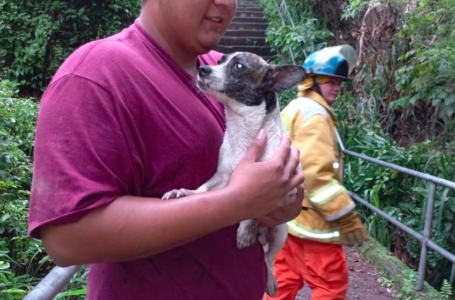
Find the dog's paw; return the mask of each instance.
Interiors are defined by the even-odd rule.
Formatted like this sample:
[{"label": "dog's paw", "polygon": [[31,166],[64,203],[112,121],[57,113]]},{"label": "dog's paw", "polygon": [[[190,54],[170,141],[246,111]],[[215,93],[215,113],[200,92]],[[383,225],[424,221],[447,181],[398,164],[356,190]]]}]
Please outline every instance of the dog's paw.
[{"label": "dog's paw", "polygon": [[242,233],[237,235],[237,245],[239,249],[245,248],[250,246],[254,244],[256,240],[256,232],[250,232],[246,231],[248,232],[242,232]]},{"label": "dog's paw", "polygon": [[164,194],[162,198],[163,200],[167,200],[179,198],[183,198],[183,197],[191,195],[195,193],[194,191],[185,189],[175,189],[173,190],[168,192]]},{"label": "dog's paw", "polygon": [[278,284],[276,279],[274,275],[269,273],[267,284],[266,293],[271,297],[275,297],[277,293],[278,289]]}]

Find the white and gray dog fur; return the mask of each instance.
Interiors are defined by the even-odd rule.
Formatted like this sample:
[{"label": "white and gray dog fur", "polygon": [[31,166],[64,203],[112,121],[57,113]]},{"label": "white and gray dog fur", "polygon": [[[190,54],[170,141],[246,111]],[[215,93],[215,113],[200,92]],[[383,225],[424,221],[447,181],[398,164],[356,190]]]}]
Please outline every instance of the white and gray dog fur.
[{"label": "white and gray dog fur", "polygon": [[[306,75],[305,69],[299,66],[287,65],[278,66],[270,65],[260,57],[252,53],[239,52],[225,55],[221,58],[216,66],[200,66],[197,80],[197,84],[200,90],[212,95],[225,106],[226,123],[227,127],[223,142],[220,150],[217,170],[213,177],[196,190],[190,190],[182,189],[170,191],[164,195],[162,199],[171,199],[222,188],[228,185],[230,177],[254,140],[260,129],[264,129],[267,136],[267,145],[259,161],[267,161],[271,159],[280,144],[282,136],[285,132],[280,117],[277,93],[294,86],[303,80]],[[287,237],[288,228],[286,223],[270,228],[259,226],[258,220],[245,220],[240,223],[237,234],[237,243],[239,248],[247,247],[255,243],[257,234],[265,252],[265,261],[268,269],[267,294],[271,296],[277,295],[278,285],[273,270],[273,264],[275,256],[281,249]],[[296,194],[296,188],[288,194]]]}]

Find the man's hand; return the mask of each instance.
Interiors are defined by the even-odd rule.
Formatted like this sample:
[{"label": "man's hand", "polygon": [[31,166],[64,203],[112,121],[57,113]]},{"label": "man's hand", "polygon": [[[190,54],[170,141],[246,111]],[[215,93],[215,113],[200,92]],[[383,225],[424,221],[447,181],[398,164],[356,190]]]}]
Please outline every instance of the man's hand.
[{"label": "man's hand", "polygon": [[[278,209],[259,219],[260,224],[264,225],[268,227],[273,227],[285,223],[294,219],[299,215],[302,209],[302,203],[304,196],[304,186],[300,185],[297,189],[297,194],[290,195],[286,197],[295,197],[297,201],[293,204],[281,209]],[[300,199],[300,201],[297,200]]]},{"label": "man's hand", "polygon": [[342,244],[350,247],[355,246],[361,246],[368,238],[368,234],[363,226],[362,222],[358,217],[356,211],[352,211],[345,216],[335,221],[340,228],[340,235]]},{"label": "man's hand", "polygon": [[[271,219],[282,223],[297,216],[300,210],[303,197],[303,186],[304,177],[301,170],[295,170],[299,164],[299,151],[291,146],[290,141],[284,134],[280,145],[273,158],[266,162],[259,161],[267,142],[267,138],[262,130],[258,135],[232,175],[228,187],[231,193],[235,194],[233,205],[237,205],[240,213],[244,214],[244,219],[252,219],[261,218],[265,216],[270,219],[264,221],[272,224]],[[300,186],[297,195],[293,196],[287,196],[288,192]]]}]

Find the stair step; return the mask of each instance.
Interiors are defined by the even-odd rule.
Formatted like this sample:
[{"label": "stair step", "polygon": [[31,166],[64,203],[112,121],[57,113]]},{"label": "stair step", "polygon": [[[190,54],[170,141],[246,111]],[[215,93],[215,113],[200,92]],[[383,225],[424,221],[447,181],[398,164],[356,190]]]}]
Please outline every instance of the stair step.
[{"label": "stair step", "polygon": [[238,23],[234,22],[236,23],[231,23],[228,29],[229,30],[261,30],[265,31],[267,29],[268,25],[267,23]]},{"label": "stair step", "polygon": [[269,46],[226,46],[218,45],[215,50],[226,54],[230,53],[239,52],[249,52],[254,53],[261,56],[271,56],[273,55],[272,50]]},{"label": "stair step", "polygon": [[249,7],[260,8],[262,9],[262,7],[257,4],[253,3],[242,3],[237,5],[237,9],[242,8],[240,9],[245,9],[245,7]]},{"label": "stair step", "polygon": [[268,27],[268,23],[264,16],[262,7],[258,5],[258,0],[238,0],[237,12],[230,26],[217,47],[216,50],[223,53],[244,52],[249,52],[254,53],[262,57],[267,61],[273,60],[275,56],[272,49],[266,44],[266,30]]},{"label": "stair step", "polygon": [[250,5],[259,6],[259,5],[258,1],[253,1],[249,0],[247,1],[237,1],[237,6],[242,5]]},{"label": "stair step", "polygon": [[235,19],[237,17],[248,17],[259,18],[263,18],[263,12],[257,11],[248,11],[244,10],[246,11],[237,11],[235,15]]},{"label": "stair step", "polygon": [[245,30],[241,30],[229,29],[224,35],[224,37],[251,37],[249,38],[256,37],[265,37],[265,30],[260,29],[258,30],[251,29]]},{"label": "stair step", "polygon": [[219,46],[265,46],[267,45],[264,36],[260,37],[246,37],[248,36],[240,37],[230,37],[224,36],[221,40],[219,44]]},{"label": "stair step", "polygon": [[237,4],[240,5],[258,5],[258,2],[257,1],[247,0],[241,1],[243,0],[241,0],[237,1]]},{"label": "stair step", "polygon": [[248,4],[253,5],[259,5],[259,1],[253,0],[237,0],[237,5],[244,5]]},{"label": "stair step", "polygon": [[265,19],[262,17],[235,17],[232,21],[232,23],[267,23],[266,19]]},{"label": "stair step", "polygon": [[237,11],[250,11],[263,12],[263,11],[262,7],[249,5],[241,5],[237,6]]}]

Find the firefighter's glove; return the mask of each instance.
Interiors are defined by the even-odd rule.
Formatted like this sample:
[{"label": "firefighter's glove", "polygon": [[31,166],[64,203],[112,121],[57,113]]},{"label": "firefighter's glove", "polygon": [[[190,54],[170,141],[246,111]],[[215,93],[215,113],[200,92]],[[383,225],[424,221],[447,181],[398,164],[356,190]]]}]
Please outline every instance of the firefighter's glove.
[{"label": "firefighter's glove", "polygon": [[368,235],[361,221],[358,217],[356,211],[351,211],[346,215],[335,221],[339,227],[340,231],[340,238],[342,244],[350,247],[355,246],[361,246],[366,239],[367,241]]}]

